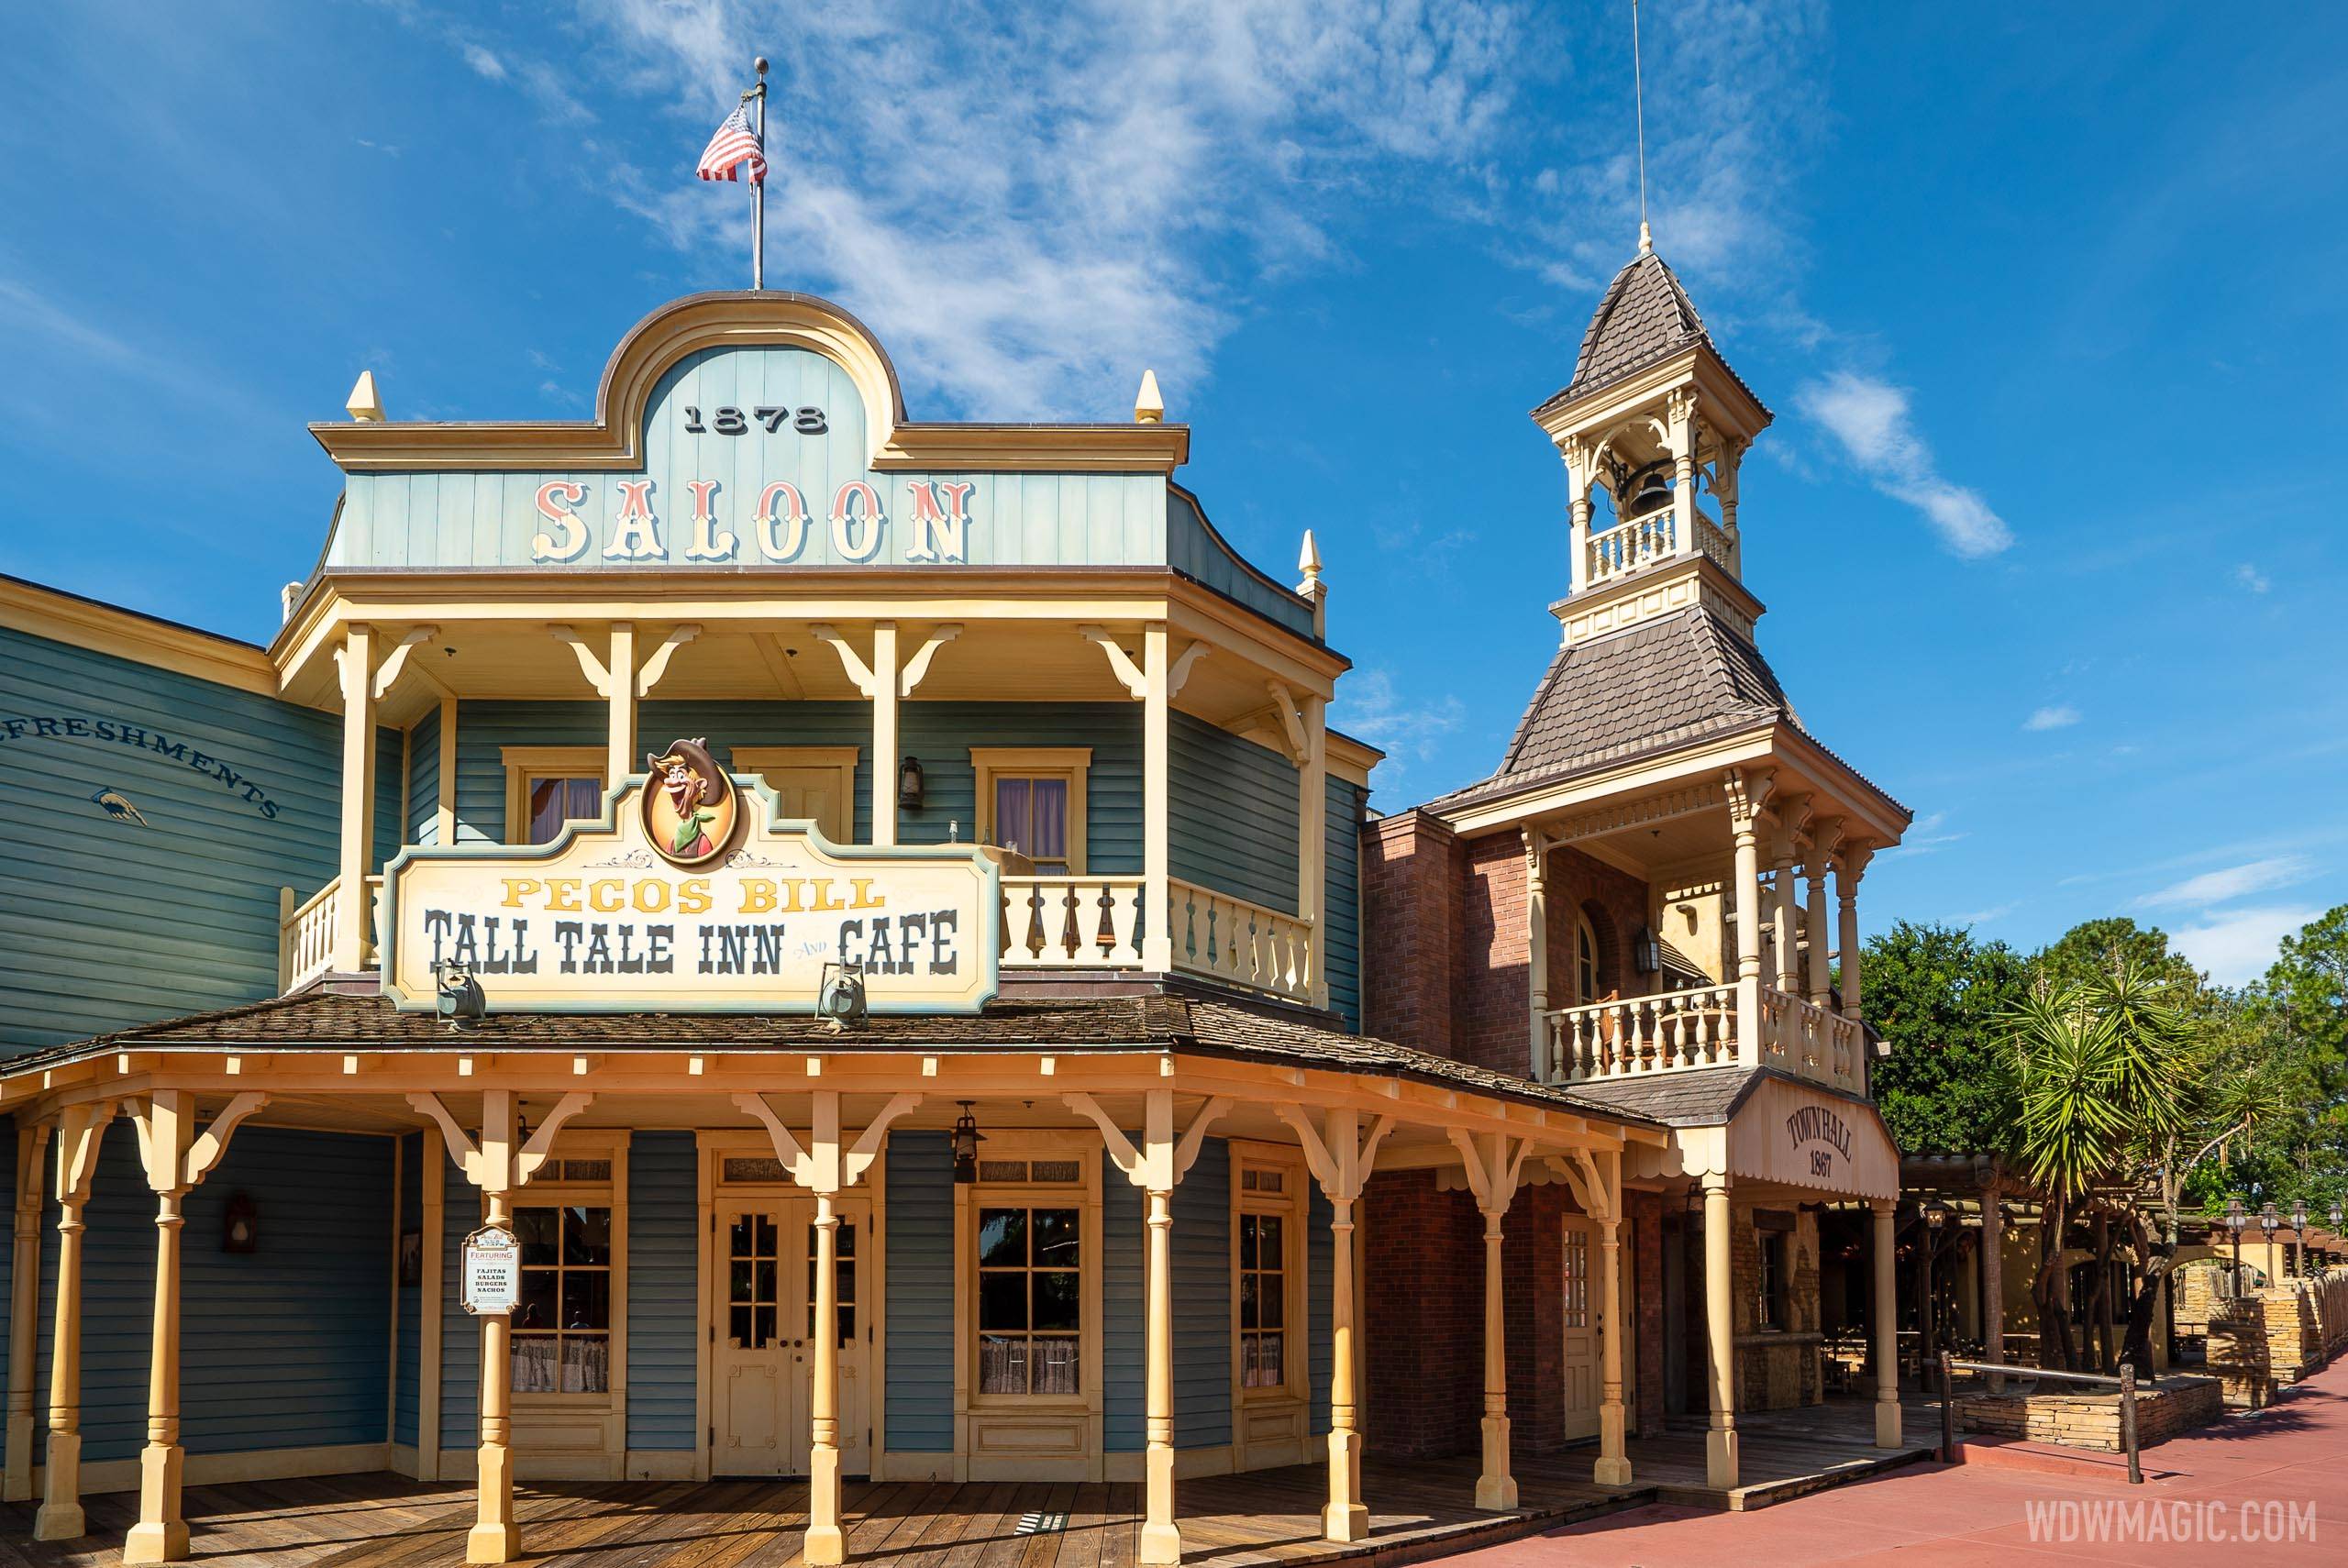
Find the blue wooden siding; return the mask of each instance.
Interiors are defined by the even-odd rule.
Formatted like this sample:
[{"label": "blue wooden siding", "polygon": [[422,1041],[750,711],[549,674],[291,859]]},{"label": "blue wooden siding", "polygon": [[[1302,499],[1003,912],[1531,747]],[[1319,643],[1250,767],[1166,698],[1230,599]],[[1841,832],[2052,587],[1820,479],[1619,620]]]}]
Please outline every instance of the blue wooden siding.
[{"label": "blue wooden siding", "polygon": [[954,1447],[955,1200],[946,1133],[924,1132],[891,1133],[886,1150],[886,1448],[892,1452],[950,1452]]},{"label": "blue wooden siding", "polygon": [[[419,1442],[421,1353],[424,1329],[421,1320],[423,1294],[420,1283],[398,1286],[392,1441],[413,1448]],[[415,1232],[422,1239],[425,1222],[423,1169],[426,1159],[440,1153],[422,1133],[411,1133],[401,1137],[399,1223],[401,1233]]]},{"label": "blue wooden siding", "polygon": [[[391,1284],[392,1141],[387,1138],[249,1126],[238,1132],[220,1166],[186,1200],[183,1259],[183,1432],[189,1452],[206,1453],[374,1442],[385,1439]],[[135,1128],[118,1119],[106,1132],[85,1218],[82,1375],[84,1459],[94,1462],[135,1457],[143,1444],[154,1280],[154,1201],[137,1155]],[[38,1386],[48,1387],[56,1286],[56,1206],[45,1212]],[[218,1247],[227,1202],[240,1190],[255,1201],[260,1244],[252,1254],[227,1254]]]},{"label": "blue wooden siding", "polygon": [[607,708],[601,701],[460,701],[457,715],[455,811],[457,842],[504,843],[506,836],[506,780],[500,748],[509,745],[604,745],[607,732]]},{"label": "blue wooden siding", "polygon": [[1312,614],[1309,606],[1283,585],[1268,580],[1253,570],[1208,522],[1192,499],[1170,491],[1166,497],[1166,564],[1230,599],[1302,636],[1312,637]]},{"label": "blue wooden siding", "polygon": [[1321,932],[1321,962],[1328,982],[1330,1004],[1352,1032],[1360,1030],[1360,952],[1359,843],[1367,791],[1348,780],[1334,778],[1328,779],[1324,858],[1324,913]]},{"label": "blue wooden siding", "polygon": [[[335,873],[340,729],[336,716],[114,657],[0,628],[0,816],[12,829],[0,836],[0,1051],[46,1046],[129,1025],[261,999],[275,992],[280,887],[306,898]],[[138,809],[147,825],[111,819],[92,799],[102,789],[116,789]]]},{"label": "blue wooden siding", "polygon": [[1176,1190],[1173,1205],[1173,1286],[1176,1312],[1174,1335],[1176,1441],[1181,1447],[1213,1447],[1231,1442],[1230,1192],[1228,1146],[1222,1139],[1209,1139]]},{"label": "blue wooden siding", "polygon": [[[478,1417],[481,1369],[480,1320],[464,1310],[461,1299],[461,1265],[463,1239],[483,1221],[479,1195],[450,1165],[447,1168],[442,1226],[442,1268],[440,1439],[442,1449],[471,1449],[478,1445]],[[436,1157],[445,1158],[445,1148]]]},{"label": "blue wooden siding", "polygon": [[900,812],[900,841],[906,843],[943,843],[956,822],[964,843],[977,837],[976,775],[969,752],[972,746],[1084,746],[1091,749],[1087,778],[1087,871],[1104,874],[1139,874],[1143,865],[1142,714],[1137,702],[1043,704],[913,701],[901,707],[901,740],[906,752],[921,759],[925,776],[925,806],[919,812]]},{"label": "blue wooden siding", "polygon": [[404,824],[403,811],[407,781],[404,731],[380,726],[376,733],[376,761],[371,827],[373,865],[378,868],[397,854],[404,840]]},{"label": "blue wooden siding", "polygon": [[[1324,1434],[1329,1430],[1333,1365],[1332,1272],[1334,1267],[1333,1235],[1334,1209],[1314,1183],[1309,1188],[1307,1213],[1307,1288],[1309,1408],[1312,1433]],[[1356,1231],[1356,1263],[1359,1266],[1359,1231]]]},{"label": "blue wooden siding", "polygon": [[437,794],[441,774],[441,742],[438,707],[426,712],[408,734],[406,840],[408,844],[427,845],[436,842]]},{"label": "blue wooden siding", "polygon": [[1144,1196],[1108,1158],[1102,1153],[1102,1339],[1103,1452],[1139,1452],[1146,1448],[1146,1323],[1144,1296],[1146,1234]]},{"label": "blue wooden siding", "polygon": [[696,1137],[691,1131],[639,1131],[632,1135],[628,1165],[627,1353],[626,1449],[687,1451],[695,1449],[695,1338],[702,1323],[698,1270],[698,1182]]},{"label": "blue wooden siding", "polygon": [[1294,913],[1299,869],[1299,770],[1277,752],[1178,711],[1171,715],[1169,773],[1169,859],[1173,877],[1235,895],[1284,912]]},{"label": "blue wooden siding", "polygon": [[[14,1246],[0,1249],[0,1344],[6,1344],[12,1320]],[[19,1159],[14,1117],[0,1117],[0,1158],[7,1167],[13,1183],[17,1177]],[[0,1358],[0,1408],[4,1408],[7,1390],[7,1370],[4,1358]],[[42,1402],[37,1394],[35,1401],[36,1426],[43,1419]],[[0,1463],[6,1460],[6,1431],[0,1429]],[[18,1190],[13,1184],[10,1192]]]}]

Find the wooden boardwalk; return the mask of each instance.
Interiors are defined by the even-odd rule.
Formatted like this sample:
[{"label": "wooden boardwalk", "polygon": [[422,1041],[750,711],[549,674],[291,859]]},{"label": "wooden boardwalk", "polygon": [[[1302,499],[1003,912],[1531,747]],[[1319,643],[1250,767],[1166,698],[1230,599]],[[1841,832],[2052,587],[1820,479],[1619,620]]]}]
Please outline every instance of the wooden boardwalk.
[{"label": "wooden boardwalk", "polygon": [[[1866,1408],[1831,1407],[1744,1420],[1744,1486],[1729,1496],[1704,1489],[1702,1429],[1678,1429],[1628,1445],[1637,1483],[1621,1491],[1591,1484],[1589,1447],[1516,1460],[1522,1507],[1511,1515],[1473,1508],[1475,1456],[1365,1465],[1372,1529],[1366,1542],[1336,1547],[1320,1538],[1326,1469],[1319,1464],[1181,1481],[1177,1494],[1188,1563],[1221,1568],[1292,1568],[1344,1562],[1355,1568],[1390,1568],[1657,1500],[1751,1508],[1916,1457],[1923,1448],[1876,1451]],[[461,1568],[474,1503],[470,1486],[375,1474],[190,1486],[185,1495],[194,1562],[211,1568]],[[851,1561],[895,1568],[1132,1568],[1141,1491],[1136,1484],[848,1483],[844,1489]],[[706,1483],[547,1483],[516,1487],[526,1562],[558,1568],[787,1568],[799,1562],[806,1486],[799,1481],[720,1481]],[[115,1568],[136,1508],[135,1492],[86,1496],[90,1535],[68,1543],[31,1540],[32,1504],[0,1505],[0,1568]]]}]

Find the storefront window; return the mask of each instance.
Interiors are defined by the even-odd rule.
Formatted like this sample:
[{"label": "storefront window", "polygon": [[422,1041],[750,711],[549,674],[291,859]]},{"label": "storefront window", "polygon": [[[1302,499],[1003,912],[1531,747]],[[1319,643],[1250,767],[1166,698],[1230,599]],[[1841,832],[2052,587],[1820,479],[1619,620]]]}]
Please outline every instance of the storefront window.
[{"label": "storefront window", "polygon": [[609,1391],[612,1209],[606,1206],[518,1207],[514,1213],[514,1228],[521,1248],[521,1302],[513,1318],[513,1389],[517,1393],[602,1394]]},{"label": "storefront window", "polygon": [[982,1394],[1067,1396],[1080,1393],[1082,1292],[1080,1210],[1073,1207],[989,1206],[978,1210],[977,1231],[980,1390]]},{"label": "storefront window", "polygon": [[1239,1218],[1239,1310],[1242,1387],[1276,1387],[1285,1386],[1286,1242],[1283,1218],[1278,1214],[1243,1213]]}]

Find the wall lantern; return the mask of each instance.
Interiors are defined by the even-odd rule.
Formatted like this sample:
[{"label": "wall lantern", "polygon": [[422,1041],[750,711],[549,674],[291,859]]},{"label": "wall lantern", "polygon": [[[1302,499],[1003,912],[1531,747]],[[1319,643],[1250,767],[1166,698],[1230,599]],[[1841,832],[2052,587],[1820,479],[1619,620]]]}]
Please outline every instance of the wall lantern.
[{"label": "wall lantern", "polygon": [[2305,1230],[2307,1225],[2307,1214],[2304,1200],[2295,1201],[2290,1217],[2290,1224],[2295,1233]]},{"label": "wall lantern", "polygon": [[1642,926],[1634,943],[1634,962],[1636,972],[1643,976],[1650,976],[1658,972],[1662,966],[1660,945],[1651,928]]},{"label": "wall lantern", "polygon": [[971,1111],[972,1101],[958,1101],[962,1111],[955,1122],[950,1137],[953,1165],[953,1181],[958,1185],[972,1185],[978,1181],[978,1145],[983,1140]]},{"label": "wall lantern", "polygon": [[2258,1216],[2258,1221],[2264,1232],[2270,1240],[2280,1225],[2281,1220],[2273,1202],[2268,1202],[2262,1209]]},{"label": "wall lantern", "polygon": [[221,1250],[225,1253],[249,1254],[258,1252],[258,1211],[256,1204],[248,1193],[238,1190],[229,1197],[224,1211]]},{"label": "wall lantern", "polygon": [[2222,1220],[2228,1231],[2238,1237],[2247,1222],[2247,1215],[2243,1205],[2239,1198],[2229,1198]]},{"label": "wall lantern", "polygon": [[924,768],[917,757],[907,754],[901,767],[898,784],[898,804],[901,810],[918,811],[923,808],[925,794]]},{"label": "wall lantern", "polygon": [[1922,1207],[1922,1216],[1929,1228],[1934,1231],[1940,1231],[1945,1224],[1949,1216],[1949,1211],[1944,1202],[1936,1197],[1926,1202]]},{"label": "wall lantern", "polygon": [[2339,1231],[2342,1226],[2344,1219],[2348,1219],[2348,1214],[2343,1214],[2343,1205],[2336,1199],[2330,1208],[2329,1215],[2331,1226],[2335,1232]]}]

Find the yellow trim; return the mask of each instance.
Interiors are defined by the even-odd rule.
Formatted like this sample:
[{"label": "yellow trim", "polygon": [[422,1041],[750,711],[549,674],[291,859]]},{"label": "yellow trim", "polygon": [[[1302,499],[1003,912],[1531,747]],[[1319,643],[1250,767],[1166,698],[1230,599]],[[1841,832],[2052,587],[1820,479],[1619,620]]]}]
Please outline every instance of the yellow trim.
[{"label": "yellow trim", "polygon": [[569,1132],[557,1137],[546,1170],[559,1170],[565,1160],[605,1159],[611,1174],[604,1181],[535,1180],[509,1194],[511,1208],[608,1207],[611,1211],[606,1391],[603,1394],[517,1393],[512,1397],[518,1473],[528,1477],[623,1479],[627,1386],[628,1161],[633,1132],[625,1130]]},{"label": "yellow trim", "polygon": [[[602,786],[606,783],[606,747],[591,745],[509,745],[501,747],[501,762],[506,775],[504,841],[511,845],[526,845],[528,822],[527,802],[531,781],[546,778],[593,778]],[[444,772],[451,766],[452,758],[443,756]]]},{"label": "yellow trim", "polygon": [[1066,824],[1068,875],[1080,876],[1086,873],[1087,784],[1091,747],[971,747],[969,752],[975,773],[979,842],[999,844],[994,819],[994,783],[998,775],[1018,778],[1058,779],[1069,784],[1068,821]]},{"label": "yellow trim", "polygon": [[0,625],[32,635],[265,696],[279,696],[279,676],[267,651],[258,647],[23,581],[0,578]]},{"label": "yellow trim", "polygon": [[[1232,1138],[1229,1142],[1229,1198],[1228,1319],[1234,1469],[1244,1470],[1304,1463],[1310,1444],[1308,1374],[1311,1348],[1308,1279],[1309,1176],[1301,1147]],[[1250,1387],[1244,1384],[1243,1336],[1240,1320],[1240,1218],[1248,1213],[1275,1215],[1282,1220],[1282,1286],[1283,1380],[1279,1385]],[[1279,1193],[1245,1190],[1246,1172],[1278,1172],[1282,1185]]]},{"label": "yellow trim", "polygon": [[860,750],[858,745],[737,745],[730,748],[733,771],[765,776],[771,768],[831,769],[836,776],[836,810],[837,821],[817,823],[824,834],[836,844],[852,843],[855,802],[855,775]]}]

